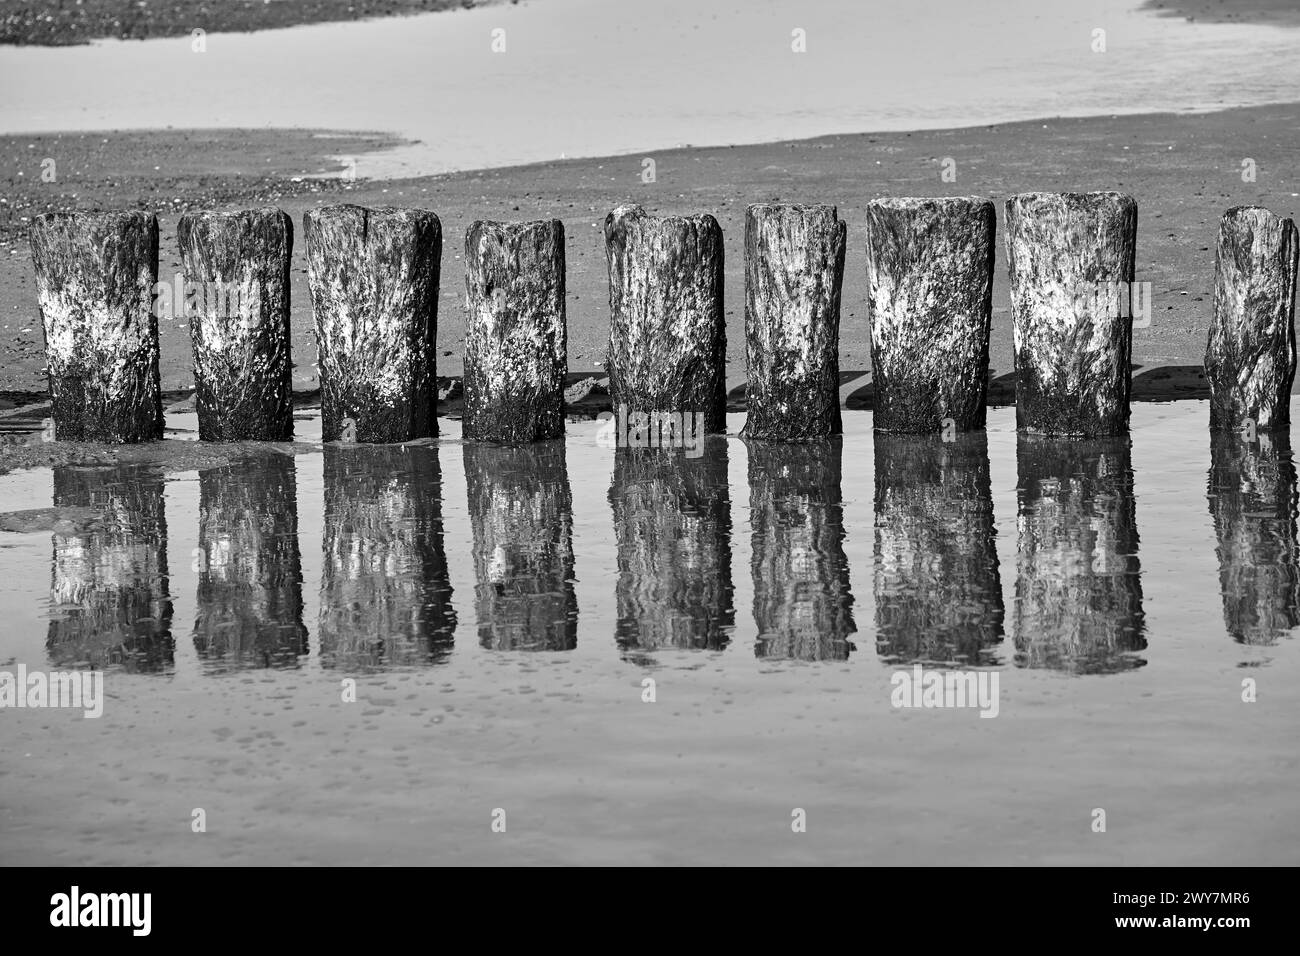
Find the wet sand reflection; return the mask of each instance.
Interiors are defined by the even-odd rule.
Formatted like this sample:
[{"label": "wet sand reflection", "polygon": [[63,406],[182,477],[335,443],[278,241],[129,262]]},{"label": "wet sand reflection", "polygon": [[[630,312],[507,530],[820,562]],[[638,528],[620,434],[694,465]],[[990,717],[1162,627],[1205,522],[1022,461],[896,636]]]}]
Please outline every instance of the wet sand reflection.
[{"label": "wet sand reflection", "polygon": [[473,532],[473,560],[477,582],[475,604],[480,645],[494,650],[565,651],[577,647],[577,602],[574,586],[574,567],[572,497],[568,479],[564,441],[557,439],[525,445],[464,444],[464,453],[469,511]]},{"label": "wet sand reflection", "polygon": [[730,542],[731,525],[726,438],[706,435],[701,455],[689,458],[682,449],[666,448],[639,449],[621,447],[615,451],[614,474],[609,496],[613,514],[619,576],[616,586],[616,642],[625,655],[644,660],[641,653],[663,648],[722,650],[729,642],[735,621]]},{"label": "wet sand reflection", "polygon": [[164,476],[159,472],[140,466],[101,468],[57,466],[53,469],[54,507],[90,507],[100,513],[95,521],[54,532],[51,607],[46,646],[51,666],[116,667],[135,673],[167,673],[174,668],[173,607],[169,595]]},{"label": "wet sand reflection", "polygon": [[948,441],[937,435],[875,434],[875,564],[874,583],[878,655],[890,664],[927,663],[936,665],[985,666],[999,663],[998,648],[1004,636],[1004,606],[996,544],[986,433],[981,431],[961,433]]},{"label": "wet sand reflection", "polygon": [[747,440],[752,538],[753,613],[757,631],[755,653],[758,657],[806,660],[846,660],[854,646],[848,639],[855,631],[848,562],[843,549],[844,532],[841,490],[842,438],[804,443],[777,443]]},{"label": "wet sand reflection", "polygon": [[444,546],[441,507],[441,473],[436,446],[324,446],[325,509],[319,635],[323,664],[333,667],[372,668],[440,663],[451,653],[456,625]]},{"label": "wet sand reflection", "polygon": [[1017,438],[1019,539],[1015,639],[1018,666],[1055,669],[1079,674],[1108,673],[1140,667],[1146,662],[1135,654],[1146,648],[1145,630],[1129,437],[1086,439],[1054,439],[1022,434]]}]

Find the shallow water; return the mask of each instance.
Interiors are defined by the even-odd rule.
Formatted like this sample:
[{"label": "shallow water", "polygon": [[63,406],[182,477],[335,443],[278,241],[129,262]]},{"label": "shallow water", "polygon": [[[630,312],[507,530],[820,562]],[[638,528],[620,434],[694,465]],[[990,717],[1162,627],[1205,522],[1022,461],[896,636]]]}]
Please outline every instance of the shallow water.
[{"label": "shallow water", "polygon": [[[65,710],[6,710],[0,717],[0,862],[157,863],[455,862],[1296,863],[1294,722],[1300,713],[1300,574],[1294,461],[1282,441],[1210,441],[1205,402],[1134,405],[1132,442],[1018,439],[1012,409],[990,409],[989,431],[953,442],[872,435],[870,412],[845,412],[843,442],[794,448],[746,443],[733,435],[711,439],[701,455],[616,451],[597,442],[597,422],[570,423],[566,440],[524,448],[463,445],[453,420],[437,442],[405,447],[330,446],[293,457],[272,452],[232,466],[169,474],[148,467],[31,469],[0,476],[0,509],[64,508],[52,529],[0,532],[0,667],[103,667],[107,702],[99,720]],[[999,675],[997,719],[970,709],[894,708],[890,677],[917,664]],[[171,415],[172,437],[193,437],[194,416]],[[319,422],[305,415],[299,440],[319,439]],[[807,833],[790,832],[792,809],[807,811]],[[1258,702],[1242,702],[1242,678],[1257,681]],[[1091,832],[1094,808],[1107,810],[1107,833]],[[207,833],[191,832],[193,809],[206,811]],[[357,703],[342,702],[345,679],[357,681]],[[507,833],[491,831],[495,809],[507,812]]]},{"label": "shallow water", "polygon": [[[1300,87],[1300,31],[1273,26],[1190,23],[1137,11],[1141,0],[1002,0],[974,3],[963,0],[636,0],[541,0],[416,17],[311,26],[251,34],[209,34],[204,54],[192,52],[190,37],[53,49],[0,47],[0,132],[262,126],[389,131],[420,143],[357,160],[357,176],[383,178],[696,145],[725,145],[867,131],[954,127],[1048,117],[1191,110],[1292,101]],[[636,162],[610,172],[639,187],[643,166]],[[504,31],[505,52],[491,51],[496,30]],[[1093,49],[1097,29],[1105,30],[1105,53]],[[795,30],[802,30],[806,53],[794,53]]]}]

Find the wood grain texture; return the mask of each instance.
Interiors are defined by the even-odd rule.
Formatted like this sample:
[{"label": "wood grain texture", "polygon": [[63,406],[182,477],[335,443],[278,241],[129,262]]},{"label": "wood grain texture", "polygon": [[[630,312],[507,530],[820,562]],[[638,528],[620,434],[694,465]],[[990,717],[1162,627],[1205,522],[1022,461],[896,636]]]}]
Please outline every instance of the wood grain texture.
[{"label": "wood grain texture", "polygon": [[316,327],[321,390],[323,440],[332,441],[348,438],[347,419],[356,441],[374,443],[403,442],[436,435],[436,323],[442,244],[441,224],[434,213],[418,209],[337,205],[307,211],[304,217],[308,275]]},{"label": "wood grain texture", "polygon": [[191,213],[182,216],[176,228],[185,282],[199,289],[189,315],[200,439],[205,441],[288,440],[292,437],[292,367],[290,314],[290,274],[294,229],[289,215],[272,207],[251,210]]},{"label": "wood grain texture", "polygon": [[56,440],[132,443],[154,441],[162,438],[163,422],[159,376],[158,323],[152,307],[158,272],[158,225],[156,217],[138,212],[118,213],[49,213],[33,219],[30,235],[38,301],[44,332]]},{"label": "wood grain texture", "polygon": [[652,218],[638,205],[621,205],[606,216],[605,231],[611,317],[608,356],[609,387],[612,405],[638,412],[698,413],[703,416],[707,432],[725,432],[725,385],[726,336],[723,297],[723,239],[720,227],[712,215]]},{"label": "wood grain texture", "polygon": [[875,429],[888,432],[931,433],[944,430],[949,420],[955,432],[984,428],[995,254],[996,211],[991,201],[970,197],[949,198],[885,198],[868,203],[866,231],[868,306],[872,345]]},{"label": "wood grain texture", "polygon": [[1284,428],[1290,425],[1290,395],[1296,368],[1294,317],[1300,245],[1295,224],[1260,207],[1236,207],[1224,213],[1218,232],[1214,294],[1214,313],[1209,333],[1204,365],[1210,389],[1210,427],[1214,430],[1239,430],[1249,421],[1257,431]]},{"label": "wood grain texture", "polygon": [[565,232],[561,220],[504,224],[476,220],[465,237],[466,331],[465,339],[463,435],[468,441],[529,442],[561,437],[564,432],[564,384],[567,371],[567,345],[565,287]]},{"label": "wood grain texture", "polygon": [[1115,282],[1130,288],[1135,268],[1137,205],[1132,197],[1112,192],[1086,193],[1031,193],[1014,196],[1006,201],[1006,236],[1017,385],[1017,422],[1019,429],[1044,435],[1099,437],[1125,434],[1128,430],[1132,320],[1126,294],[1117,309],[1100,290]]},{"label": "wood grain texture", "polygon": [[745,316],[748,381],[746,386],[747,414],[743,435],[757,439],[787,441],[822,439],[841,432],[838,353],[841,290],[844,267],[846,224],[838,219],[836,207],[828,205],[756,204],[747,208],[745,238]]}]

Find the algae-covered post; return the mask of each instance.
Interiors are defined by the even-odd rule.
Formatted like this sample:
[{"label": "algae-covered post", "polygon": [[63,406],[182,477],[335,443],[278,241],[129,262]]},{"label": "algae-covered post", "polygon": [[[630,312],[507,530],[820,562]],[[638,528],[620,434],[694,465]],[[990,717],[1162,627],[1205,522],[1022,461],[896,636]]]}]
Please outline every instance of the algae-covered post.
[{"label": "algae-covered post", "polygon": [[38,303],[43,322],[55,439],[134,444],[161,439],[163,426],[159,373],[158,319],[153,311],[153,296],[158,274],[158,223],[156,217],[139,212],[54,213],[37,216],[31,223],[30,234]]},{"label": "algae-covered post", "polygon": [[1299,248],[1296,225],[1261,207],[1236,207],[1223,214],[1218,234],[1213,316],[1204,364],[1210,391],[1210,428],[1217,430],[1236,430],[1248,427],[1265,431],[1289,426],[1290,394],[1296,367],[1294,316]]},{"label": "algae-covered post", "polygon": [[323,439],[379,443],[403,442],[437,435],[435,366],[437,304],[442,244],[440,220],[433,212],[421,209],[335,205],[307,211],[304,221],[309,283],[315,317],[321,390]]},{"label": "algae-covered post", "polygon": [[506,224],[477,221],[467,231],[465,242],[467,320],[464,367],[464,437],[470,441],[527,442],[560,437],[564,432],[564,382],[567,371],[567,341],[565,309],[565,242],[563,222],[558,220]]},{"label": "algae-covered post", "polygon": [[1103,437],[1128,432],[1132,325],[1131,292],[1135,266],[1137,205],[1133,197],[1113,192],[1051,194],[1035,193],[1017,195],[1006,201],[1006,234],[1017,383],[1017,424],[1021,430],[1048,435]]},{"label": "algae-covered post", "polygon": [[287,214],[273,207],[253,210],[189,213],[180,218],[177,230],[187,295],[194,295],[193,304],[187,304],[193,350],[199,437],[203,441],[287,440],[292,437],[292,370],[290,324],[290,270],[293,240],[293,223]]},{"label": "algae-covered post", "polygon": [[874,427],[880,431],[919,434],[984,428],[995,247],[996,211],[991,201],[970,197],[949,198],[886,198],[869,203],[867,209],[867,284],[873,360]]},{"label": "algae-covered post", "polygon": [[757,204],[747,207],[745,237],[745,320],[748,375],[746,437],[781,441],[821,439],[842,431],[839,401],[838,340],[846,228],[833,205]]},{"label": "algae-covered post", "polygon": [[712,215],[653,218],[639,205],[621,205],[607,216],[605,228],[611,319],[608,367],[612,405],[636,414],[694,415],[707,432],[725,432],[725,317],[723,301],[723,239],[720,226]]}]

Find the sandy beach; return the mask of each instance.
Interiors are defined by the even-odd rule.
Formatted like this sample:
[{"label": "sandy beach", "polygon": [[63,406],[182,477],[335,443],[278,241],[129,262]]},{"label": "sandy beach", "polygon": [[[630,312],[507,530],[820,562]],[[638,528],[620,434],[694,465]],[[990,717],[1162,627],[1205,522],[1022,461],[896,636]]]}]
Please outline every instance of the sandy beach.
[{"label": "sandy beach", "polygon": [[[864,207],[874,196],[977,195],[1000,199],[1021,191],[1114,189],[1134,194],[1139,204],[1137,280],[1152,282],[1152,325],[1133,334],[1137,380],[1159,366],[1200,366],[1212,308],[1213,250],[1218,219],[1231,206],[1260,204],[1286,216],[1300,214],[1300,103],[1197,114],[1058,119],[953,130],[832,136],[810,140],[734,147],[657,150],[647,154],[574,160],[395,181],[343,181],[335,156],[382,140],[362,137],[342,141],[276,130],[249,131],[218,149],[213,135],[175,131],[85,137],[19,136],[0,139],[7,166],[5,196],[17,213],[0,234],[0,387],[13,405],[44,391],[43,344],[23,216],[59,206],[153,209],[161,217],[160,274],[172,277],[179,267],[175,231],[180,209],[274,203],[288,211],[300,232],[303,211],[326,202],[411,205],[436,211],[443,223],[444,247],[439,324],[438,374],[457,377],[461,371],[464,313],[463,236],[473,220],[563,219],[567,236],[570,370],[599,372],[608,335],[607,281],[602,228],[604,217],[617,203],[635,201],[658,213],[712,213],[727,237],[728,383],[744,381],[743,216],[748,203],[775,200],[835,204],[849,227],[840,350],[843,372],[870,369],[864,286]],[[301,240],[295,249],[293,300],[295,390],[316,388],[314,343]],[[172,319],[161,327],[162,381],[169,393],[192,386],[187,325]],[[1011,372],[1011,342],[1005,267],[1000,248],[990,362],[994,379]],[[40,157],[88,144],[64,169],[54,201],[40,178]],[[642,159],[655,159],[656,182],[641,182]],[[956,162],[956,183],[940,179],[945,158]],[[1242,181],[1245,158],[1256,161],[1255,182]],[[291,180],[333,169],[330,181]]]}]

